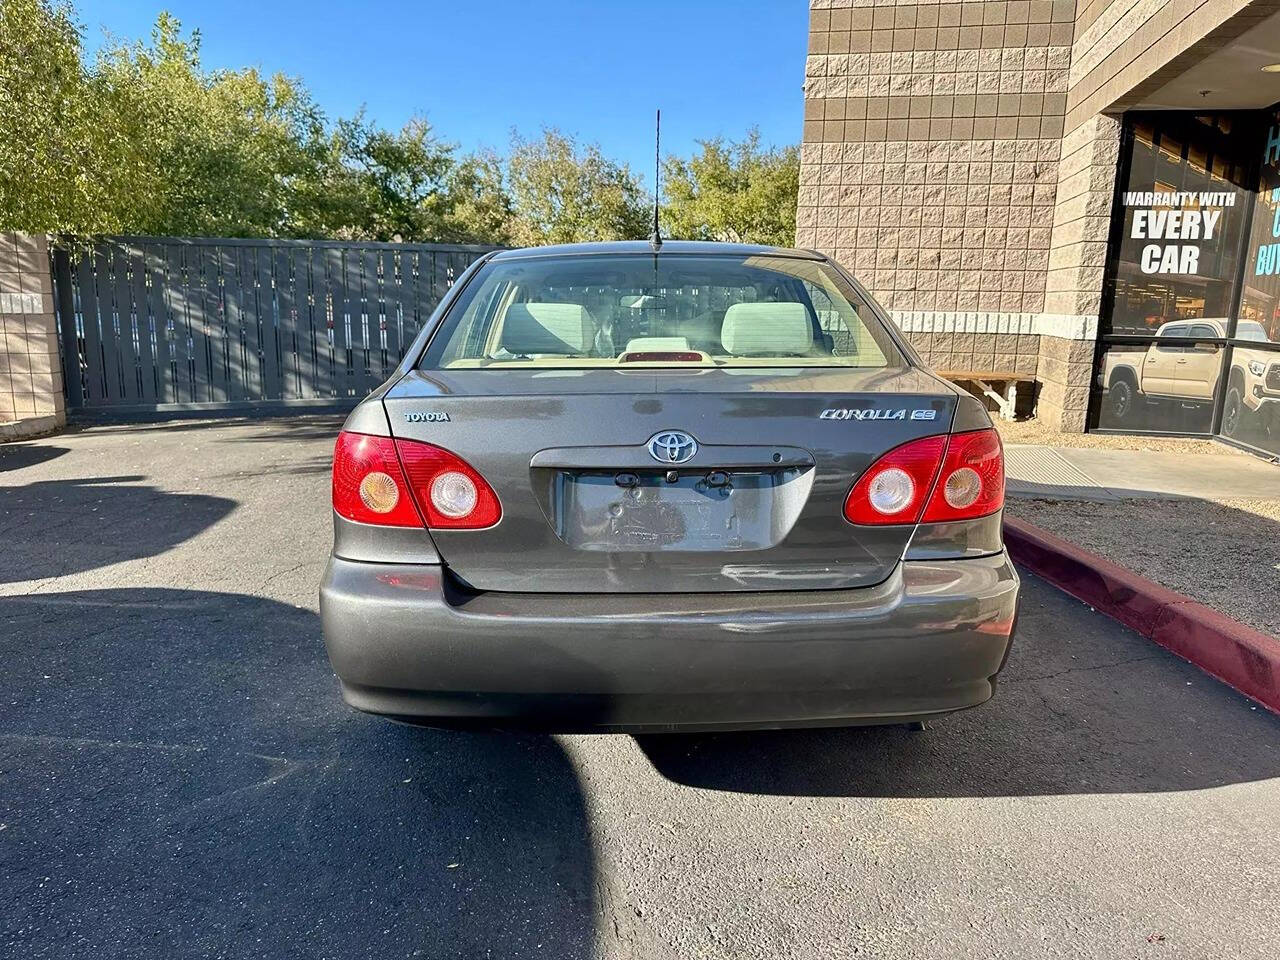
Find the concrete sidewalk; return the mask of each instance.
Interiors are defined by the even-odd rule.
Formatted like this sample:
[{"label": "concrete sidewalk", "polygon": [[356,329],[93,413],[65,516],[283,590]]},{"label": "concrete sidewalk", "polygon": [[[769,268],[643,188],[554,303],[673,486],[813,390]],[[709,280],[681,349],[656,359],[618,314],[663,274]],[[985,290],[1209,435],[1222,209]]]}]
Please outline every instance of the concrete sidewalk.
[{"label": "concrete sidewalk", "polygon": [[1216,498],[1267,499],[1280,498],[1280,465],[1229,452],[1193,454],[1116,449],[1095,449],[1013,444],[1005,446],[1008,494],[1017,497],[1103,501],[1137,498],[1145,499]]}]

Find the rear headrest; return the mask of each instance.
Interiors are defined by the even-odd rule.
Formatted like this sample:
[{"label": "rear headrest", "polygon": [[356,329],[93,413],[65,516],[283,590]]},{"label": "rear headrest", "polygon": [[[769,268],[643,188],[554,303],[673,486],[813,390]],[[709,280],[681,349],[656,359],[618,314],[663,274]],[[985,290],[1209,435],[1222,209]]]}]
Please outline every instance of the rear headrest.
[{"label": "rear headrest", "polygon": [[589,354],[593,348],[596,326],[586,308],[579,304],[531,302],[511,304],[505,314],[500,345],[512,354]]},{"label": "rear headrest", "polygon": [[810,354],[813,346],[813,329],[805,305],[797,302],[734,303],[726,310],[721,330],[722,345],[728,354],[739,356],[781,356]]}]

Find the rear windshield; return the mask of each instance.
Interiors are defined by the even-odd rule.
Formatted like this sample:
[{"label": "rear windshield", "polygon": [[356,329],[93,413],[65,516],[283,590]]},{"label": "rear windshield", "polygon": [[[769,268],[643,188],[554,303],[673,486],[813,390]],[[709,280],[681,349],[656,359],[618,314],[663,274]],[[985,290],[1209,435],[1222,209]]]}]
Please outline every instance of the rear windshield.
[{"label": "rear windshield", "polygon": [[734,367],[825,366],[881,367],[905,365],[903,358],[870,308],[839,274],[821,262],[774,256],[588,255],[493,261],[480,269],[446,317],[423,358],[424,369],[498,367],[583,368],[617,366],[730,366]]}]

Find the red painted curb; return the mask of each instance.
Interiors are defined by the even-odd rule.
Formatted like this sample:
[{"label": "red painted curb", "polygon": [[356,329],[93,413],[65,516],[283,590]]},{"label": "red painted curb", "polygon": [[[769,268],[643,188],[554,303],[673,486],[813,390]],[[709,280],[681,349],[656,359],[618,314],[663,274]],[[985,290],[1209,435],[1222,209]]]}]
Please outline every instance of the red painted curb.
[{"label": "red painted curb", "polygon": [[1011,557],[1018,564],[1186,660],[1274,712],[1280,715],[1280,641],[1186,596],[1166,588],[1022,520],[1006,515],[1003,522],[1005,543]]}]

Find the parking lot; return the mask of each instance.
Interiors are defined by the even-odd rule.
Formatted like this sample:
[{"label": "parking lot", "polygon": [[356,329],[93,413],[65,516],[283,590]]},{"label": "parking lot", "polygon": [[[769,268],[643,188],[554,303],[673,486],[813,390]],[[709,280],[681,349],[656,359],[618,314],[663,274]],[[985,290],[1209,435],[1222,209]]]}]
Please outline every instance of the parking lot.
[{"label": "parking lot", "polygon": [[328,459],[339,420],[316,417],[273,421],[102,427],[0,448],[0,957],[332,957],[1268,957],[1280,936],[1280,721],[1195,669],[1029,576],[1015,649],[996,700],[918,733],[893,728],[670,736],[553,736],[420,730],[353,713],[341,703],[320,642],[316,593],[329,544]]}]

